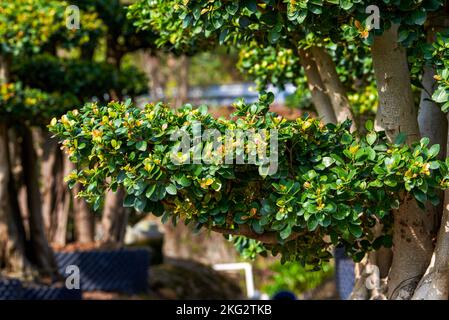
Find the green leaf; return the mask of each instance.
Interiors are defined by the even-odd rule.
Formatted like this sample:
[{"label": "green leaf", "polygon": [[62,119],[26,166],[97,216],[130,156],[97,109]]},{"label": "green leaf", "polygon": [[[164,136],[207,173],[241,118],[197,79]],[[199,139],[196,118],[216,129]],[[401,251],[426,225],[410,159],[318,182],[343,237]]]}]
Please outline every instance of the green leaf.
[{"label": "green leaf", "polygon": [[143,197],[140,197],[135,200],[135,204],[134,206],[137,211],[141,212],[145,212],[146,202],[147,204],[147,198]]},{"label": "green leaf", "polygon": [[409,30],[405,28],[399,28],[398,36],[398,40],[397,40],[398,42],[402,42],[406,40],[408,38],[409,34]]},{"label": "green leaf", "polygon": [[350,0],[340,0],[340,7],[344,10],[348,10],[352,8],[354,3],[354,1]]},{"label": "green leaf", "polygon": [[152,184],[150,185],[149,185],[146,191],[146,196],[147,198],[151,198],[151,197],[154,193],[155,189],[156,191],[157,184]]},{"label": "green leaf", "polygon": [[298,24],[302,24],[306,18],[308,13],[308,11],[306,10],[301,10],[298,14],[297,18],[296,20]]},{"label": "green leaf", "polygon": [[145,141],[139,141],[136,145],[137,149],[141,151],[146,151],[147,149],[147,142]]},{"label": "green leaf", "polygon": [[136,199],[134,195],[130,194],[127,194],[125,197],[123,206],[126,207],[133,207],[134,205],[135,199]]},{"label": "green leaf", "polygon": [[388,186],[391,187],[395,187],[397,186],[397,182],[393,180],[387,179],[382,181],[384,182],[383,183]]},{"label": "green leaf", "polygon": [[442,112],[448,112],[449,110],[449,101],[448,101],[442,105],[441,108]]},{"label": "green leaf", "polygon": [[427,195],[425,193],[418,189],[414,189],[413,193],[416,200],[424,204],[426,203],[427,199]]},{"label": "green leaf", "polygon": [[383,185],[382,181],[378,180],[376,180],[369,183],[370,188],[371,187],[375,187],[378,188],[383,186]]},{"label": "green leaf", "polygon": [[280,237],[284,240],[288,238],[291,234],[292,233],[292,229],[290,225],[289,225],[280,232]]},{"label": "green leaf", "polygon": [[179,179],[176,181],[183,187],[187,187],[191,185],[191,181],[184,175]]},{"label": "green leaf", "polygon": [[353,140],[353,139],[352,135],[346,132],[342,135],[341,143],[345,145],[346,145],[350,144]]},{"label": "green leaf", "polygon": [[399,145],[400,145],[404,144],[407,138],[407,135],[405,133],[401,132],[395,137],[394,144]]},{"label": "green leaf", "polygon": [[236,214],[235,212],[234,219],[232,220],[238,224],[245,224],[247,222],[248,218],[247,214],[244,212],[237,212]]},{"label": "green leaf", "polygon": [[365,127],[367,131],[372,131],[374,128],[374,124],[372,120],[369,120],[365,122]]},{"label": "green leaf", "polygon": [[430,163],[430,169],[435,170],[435,169],[439,169],[440,167],[440,163],[437,161],[433,161],[431,162]]},{"label": "green leaf", "polygon": [[435,90],[435,91],[432,96],[432,99],[437,103],[446,103],[449,99],[449,93],[447,89],[445,87],[441,86]]},{"label": "green leaf", "polygon": [[366,138],[367,142],[369,145],[373,145],[377,139],[377,134],[375,132],[371,132],[367,134]]},{"label": "green leaf", "polygon": [[307,222],[307,226],[309,231],[314,231],[318,225],[319,221],[314,217],[311,217]]},{"label": "green leaf", "polygon": [[276,43],[279,39],[281,35],[281,33],[274,29],[272,29],[268,34],[268,39],[272,44]]},{"label": "green leaf", "polygon": [[228,37],[229,30],[227,28],[223,29],[220,33],[219,40],[219,44],[221,44],[221,45],[225,42],[227,35]]},{"label": "green leaf", "polygon": [[326,168],[332,165],[335,161],[333,158],[329,157],[323,157],[322,162]]},{"label": "green leaf", "polygon": [[428,151],[428,156],[431,158],[435,157],[436,156],[437,156],[440,151],[440,147],[437,143],[436,145],[433,145]]},{"label": "green leaf", "polygon": [[411,18],[414,24],[418,25],[422,25],[425,23],[427,16],[426,11],[423,9],[420,8],[416,10],[411,14]]},{"label": "green leaf", "polygon": [[168,194],[172,195],[176,195],[177,193],[177,189],[175,185],[173,184],[168,184],[170,185],[166,186],[166,190]]},{"label": "green leaf", "polygon": [[428,145],[430,141],[431,140],[427,137],[423,137],[420,141],[420,145],[424,147]]},{"label": "green leaf", "polygon": [[352,235],[357,238],[360,238],[362,236],[363,232],[362,228],[361,227],[357,225],[349,224],[349,230]]},{"label": "green leaf", "polygon": [[235,15],[239,8],[239,2],[235,1],[230,1],[229,4],[227,2],[226,6],[226,10],[231,16]]}]

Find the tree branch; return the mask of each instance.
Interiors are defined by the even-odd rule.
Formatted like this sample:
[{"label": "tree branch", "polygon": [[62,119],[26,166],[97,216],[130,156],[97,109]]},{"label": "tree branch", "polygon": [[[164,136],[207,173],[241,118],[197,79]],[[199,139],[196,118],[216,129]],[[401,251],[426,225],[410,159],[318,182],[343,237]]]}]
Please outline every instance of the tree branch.
[{"label": "tree branch", "polygon": [[[240,225],[235,229],[231,229],[219,227],[211,227],[210,229],[215,232],[221,233],[227,235],[245,236],[245,237],[257,240],[265,244],[278,244],[279,242],[277,237],[277,233],[273,232],[267,232],[262,234],[258,234],[251,230],[248,225]],[[291,235],[285,240],[286,242],[291,241],[299,237],[302,233],[295,233]]]}]

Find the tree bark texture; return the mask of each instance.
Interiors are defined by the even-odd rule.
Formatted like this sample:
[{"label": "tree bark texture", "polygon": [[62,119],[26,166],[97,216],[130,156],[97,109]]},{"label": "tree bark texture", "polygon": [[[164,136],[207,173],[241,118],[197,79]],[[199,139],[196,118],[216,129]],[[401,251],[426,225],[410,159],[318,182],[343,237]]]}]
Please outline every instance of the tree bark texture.
[{"label": "tree bark texture", "polygon": [[22,163],[24,180],[27,191],[27,201],[29,216],[29,243],[32,253],[31,257],[33,262],[39,269],[39,274],[47,276],[57,276],[57,267],[52,250],[49,245],[47,240],[42,212],[42,202],[39,185],[39,180],[40,176],[38,166],[38,162],[33,141],[33,136],[30,128],[23,126],[22,154]]},{"label": "tree bark texture", "polygon": [[[385,31],[383,35],[376,37],[372,48],[372,54],[376,80],[379,94],[379,108],[376,119],[377,128],[381,128],[385,130],[388,138],[392,141],[400,133],[406,134],[408,143],[418,140],[420,136],[417,119],[416,109],[414,105],[406,53],[405,49],[397,43],[397,25],[393,25],[390,29]],[[393,244],[393,260],[389,276],[388,291],[388,299],[409,299],[413,294],[415,288],[426,269],[432,255],[433,247],[431,234],[433,227],[433,217],[431,213],[422,211],[418,206],[415,200],[405,196],[399,209],[394,211]]]},{"label": "tree bark texture", "polygon": [[115,193],[110,191],[106,194],[104,207],[102,221],[102,233],[103,233],[101,241],[104,244],[118,245],[122,245],[124,241],[128,219],[128,208],[123,207],[123,203],[125,195],[125,191],[122,189],[118,189]]},{"label": "tree bark texture", "polygon": [[0,268],[4,270],[8,273],[20,277],[26,277],[30,271],[30,266],[25,254],[25,236],[22,228],[18,227],[17,220],[21,221],[20,212],[15,212],[19,209],[11,203],[11,199],[17,195],[11,193],[11,176],[9,159],[8,140],[8,130],[5,124],[0,122]]},{"label": "tree bark texture", "polygon": [[355,130],[355,123],[347,93],[338,75],[335,64],[326,49],[322,47],[317,47],[315,46],[310,49],[314,58],[326,92],[332,104],[338,122],[342,122],[348,119],[352,121],[352,130]]},{"label": "tree bark texture", "polygon": [[310,50],[299,49],[298,53],[300,57],[300,62],[304,70],[307,79],[308,87],[311,93],[313,103],[317,111],[318,115],[324,123],[337,123],[337,118],[328,95],[326,94],[324,85],[322,81],[315,62],[310,51]]}]

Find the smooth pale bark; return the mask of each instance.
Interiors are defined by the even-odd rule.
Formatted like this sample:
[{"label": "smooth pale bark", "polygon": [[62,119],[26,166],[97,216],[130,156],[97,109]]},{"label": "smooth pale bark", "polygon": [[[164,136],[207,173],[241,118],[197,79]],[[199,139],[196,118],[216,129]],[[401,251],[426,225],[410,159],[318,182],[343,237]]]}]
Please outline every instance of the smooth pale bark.
[{"label": "smooth pale bark", "polygon": [[102,234],[101,242],[105,244],[119,245],[123,245],[127,225],[128,221],[128,208],[123,207],[123,203],[125,195],[124,189],[119,188],[115,193],[111,191],[107,192],[105,199],[102,221]]},{"label": "smooth pale bark", "polygon": [[307,79],[308,87],[311,93],[313,103],[318,113],[318,115],[324,123],[337,123],[337,118],[333,109],[332,104],[326,92],[319,73],[315,62],[309,50],[298,49],[298,53],[300,57],[300,62],[302,66]]},{"label": "smooth pale bark", "polygon": [[[449,300],[449,190],[444,191],[444,198],[443,213],[440,227],[438,233],[436,245],[432,257],[431,261],[425,273],[414,292],[413,299],[420,300]],[[449,150],[449,138],[447,141],[446,150]]]},{"label": "smooth pale bark", "polygon": [[[446,117],[439,107],[431,98],[436,86],[436,82],[434,78],[435,73],[433,68],[425,65],[422,80],[423,90],[422,90],[419,110],[418,115],[418,121],[420,132],[422,137],[428,137],[430,141],[429,145],[437,144],[441,146],[438,158],[443,159],[446,152],[446,147],[448,124]],[[444,200],[443,193],[441,191],[440,196],[441,205],[434,206],[430,203],[426,204],[426,211],[434,217],[434,226],[438,227],[443,207],[442,205]],[[438,230],[433,230],[434,235],[436,236]],[[432,32],[430,41],[433,39]]]},{"label": "smooth pale bark", "polygon": [[[388,273],[391,263],[391,250],[382,247],[382,249],[368,253],[363,260],[355,265],[355,275],[356,281],[349,300],[386,300],[386,285]],[[376,231],[381,231],[381,225],[375,227]]]},{"label": "smooth pale bark", "polygon": [[[447,300],[449,297],[449,190],[444,192],[441,222],[438,232],[436,245],[432,257],[431,261],[423,277],[416,288],[413,299],[420,300]],[[441,147],[440,154],[440,159],[444,155],[448,156],[449,135],[448,132],[448,118],[444,116],[440,109],[430,98],[436,86],[436,82],[433,77],[435,73],[433,68],[429,67],[425,67],[423,77],[423,87],[427,90],[423,90],[421,98],[420,113],[425,110],[425,115],[420,122],[420,129],[426,132],[430,139],[431,144],[439,143]],[[442,31],[448,27],[449,23],[449,18],[445,15],[435,15],[428,18],[428,42],[434,42],[436,32]]]},{"label": "smooth pale bark", "polygon": [[355,123],[347,93],[337,73],[335,64],[326,49],[322,47],[312,47],[311,50],[313,56],[320,76],[326,92],[331,102],[338,122],[342,122],[348,119],[352,121],[352,130],[355,130]]},{"label": "smooth pale bark", "polygon": [[356,280],[351,294],[349,298],[349,300],[369,300],[370,298],[370,293],[366,285],[366,282],[368,275],[366,271],[366,260],[367,258],[365,256],[365,261],[360,262],[355,264],[354,269],[354,275]]},{"label": "smooth pale bark", "polygon": [[35,152],[32,133],[30,129],[24,126],[23,130],[22,151],[22,163],[24,180],[27,191],[27,201],[29,216],[29,242],[32,252],[31,257],[38,268],[41,275],[49,276],[53,276],[57,275],[57,267],[53,252],[49,245],[47,240],[42,212],[42,201],[39,186],[39,179],[38,160]]},{"label": "smooth pale bark", "polygon": [[377,125],[381,128],[385,130],[390,141],[393,141],[400,132],[407,134],[407,143],[412,143],[420,138],[416,109],[414,105],[413,92],[412,94],[410,75],[408,67],[406,52],[397,42],[397,26],[393,26],[390,30],[385,31],[383,35],[375,37],[372,49],[372,55],[377,86],[379,97],[379,106],[376,118]]},{"label": "smooth pale bark", "polygon": [[[383,35],[375,38],[372,48],[372,54],[375,74],[379,96],[379,107],[376,122],[377,126],[385,130],[388,138],[392,141],[400,133],[406,134],[408,143],[418,140],[420,136],[414,103],[408,66],[406,52],[397,42],[397,32],[398,26],[394,25],[390,30],[385,31]],[[413,294],[415,288],[426,269],[432,255],[433,247],[431,235],[433,226],[433,217],[419,208],[415,200],[405,196],[399,209],[394,211],[393,242],[393,259],[388,281],[388,299],[409,299]]]},{"label": "smooth pale bark", "polygon": [[448,123],[446,117],[439,106],[432,100],[431,96],[435,89],[436,83],[434,77],[435,73],[433,68],[429,66],[425,66],[422,80],[422,84],[424,88],[421,93],[420,107],[418,114],[418,120],[421,136],[428,137],[430,141],[430,145],[437,144],[441,145],[440,154],[440,158],[441,160],[446,153],[446,146]]}]

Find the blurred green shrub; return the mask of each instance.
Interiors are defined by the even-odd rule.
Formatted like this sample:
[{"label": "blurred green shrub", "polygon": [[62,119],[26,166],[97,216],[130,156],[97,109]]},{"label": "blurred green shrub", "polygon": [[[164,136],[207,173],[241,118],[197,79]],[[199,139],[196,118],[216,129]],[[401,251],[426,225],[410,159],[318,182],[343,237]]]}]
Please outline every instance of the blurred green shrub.
[{"label": "blurred green shrub", "polygon": [[291,262],[282,265],[278,260],[269,267],[273,274],[268,281],[262,288],[262,291],[265,292],[271,296],[282,290],[288,290],[293,292],[298,295],[307,291],[315,288],[325,281],[333,276],[334,268],[332,264],[327,262],[322,264],[322,269],[314,272],[311,267],[303,266],[299,263]]}]

